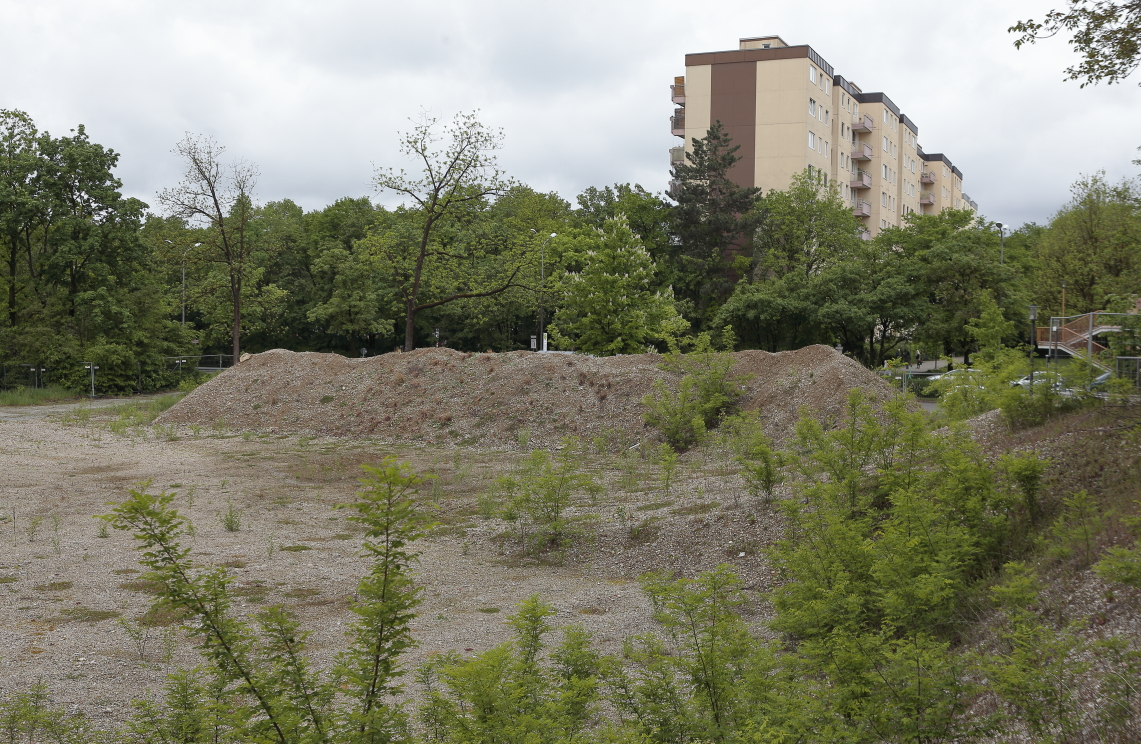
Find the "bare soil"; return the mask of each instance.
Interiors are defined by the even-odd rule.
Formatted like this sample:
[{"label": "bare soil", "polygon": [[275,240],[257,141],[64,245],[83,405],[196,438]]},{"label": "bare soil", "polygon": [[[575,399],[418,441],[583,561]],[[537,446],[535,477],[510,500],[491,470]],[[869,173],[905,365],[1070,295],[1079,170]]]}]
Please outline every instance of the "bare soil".
[{"label": "bare soil", "polygon": [[[502,447],[553,447],[569,435],[589,439],[602,435],[635,441],[654,434],[644,425],[642,401],[658,379],[673,387],[680,375],[661,370],[661,356],[652,354],[597,358],[582,355],[518,352],[503,354],[470,354],[444,348],[427,348],[408,353],[392,353],[365,359],[350,359],[336,355],[273,350],[252,357],[197,389],[158,420],[158,425],[209,426],[217,424],[240,430],[376,438],[383,440]],[[860,364],[824,345],[784,352],[747,351],[734,353],[734,371],[746,380],[741,409],[762,411],[766,432],[780,442],[791,433],[803,407],[822,419],[839,420],[843,415],[848,391],[857,387],[882,403],[895,392]]]}]

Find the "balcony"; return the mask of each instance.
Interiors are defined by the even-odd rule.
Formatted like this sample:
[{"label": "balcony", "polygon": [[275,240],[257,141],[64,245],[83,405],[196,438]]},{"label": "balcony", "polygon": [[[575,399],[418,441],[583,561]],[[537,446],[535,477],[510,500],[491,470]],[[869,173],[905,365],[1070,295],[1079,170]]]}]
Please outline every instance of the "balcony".
[{"label": "balcony", "polygon": [[854,132],[868,133],[875,129],[872,118],[865,114],[854,117],[853,122],[851,127]]},{"label": "balcony", "polygon": [[925,192],[920,192],[919,201],[920,205],[931,205],[935,204],[935,195],[931,192]]},{"label": "balcony", "polygon": [[685,138],[685,114],[684,109],[679,108],[671,118],[671,133],[676,136]]},{"label": "balcony", "polygon": [[872,236],[870,231],[865,228],[859,232],[858,236],[860,240],[868,241],[872,240]]},{"label": "balcony", "polygon": [[853,189],[864,189],[871,188],[872,184],[872,178],[870,174],[860,168],[855,175],[854,173],[850,181],[850,187]]},{"label": "balcony", "polygon": [[685,105],[685,87],[684,82],[680,84],[675,84],[671,85],[671,99],[674,104]]},{"label": "balcony", "polygon": [[921,172],[920,179],[921,183],[927,184],[931,184],[935,183],[936,177],[934,173],[929,171],[925,170]]},{"label": "balcony", "polygon": [[862,200],[858,200],[852,210],[854,216],[863,218],[871,216],[871,206],[869,202]]},{"label": "balcony", "polygon": [[865,143],[861,144],[854,144],[851,154],[851,158],[854,160],[871,160],[873,156],[873,152],[872,147],[868,144]]},{"label": "balcony", "polygon": [[675,166],[684,164],[686,160],[685,155],[685,150],[684,146],[680,146],[676,147],[670,148],[670,164],[671,168]]}]

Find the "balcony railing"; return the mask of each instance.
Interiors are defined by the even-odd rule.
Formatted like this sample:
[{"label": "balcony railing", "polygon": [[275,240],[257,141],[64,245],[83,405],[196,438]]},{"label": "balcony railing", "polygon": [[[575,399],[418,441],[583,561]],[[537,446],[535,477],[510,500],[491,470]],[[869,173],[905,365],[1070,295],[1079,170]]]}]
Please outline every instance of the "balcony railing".
[{"label": "balcony railing", "polygon": [[675,84],[671,85],[671,98],[673,103],[684,105],[685,103],[685,86],[683,82],[682,84]]},{"label": "balcony railing", "polygon": [[853,148],[851,154],[851,158],[855,160],[868,160],[872,159],[873,153],[872,147],[868,144],[864,143],[858,143],[853,145]]},{"label": "balcony railing", "polygon": [[862,200],[858,200],[853,208],[853,215],[857,217],[871,217],[871,206],[869,202]]},{"label": "balcony railing", "polygon": [[859,233],[859,239],[866,241],[870,241],[872,238],[870,230],[864,229]]},{"label": "balcony railing", "polygon": [[676,136],[683,137],[685,136],[685,118],[684,109],[679,109],[671,118],[671,133]]},{"label": "balcony railing", "polygon": [[920,193],[919,202],[922,205],[931,205],[935,204],[935,195],[931,192],[927,192],[925,191]]},{"label": "balcony railing", "polygon": [[870,116],[865,114],[854,117],[853,122],[851,127],[853,131],[866,133],[871,131],[875,128],[872,120]]},{"label": "balcony railing", "polygon": [[677,147],[670,148],[670,167],[685,163],[685,150],[684,146],[679,146]]},{"label": "balcony railing", "polygon": [[850,187],[854,189],[860,189],[871,188],[872,184],[872,179],[871,175],[862,169],[858,169],[856,174],[853,174],[850,181]]},{"label": "balcony railing", "polygon": [[929,171],[925,170],[921,172],[920,179],[921,182],[927,184],[931,184],[935,183],[936,177],[934,173]]}]

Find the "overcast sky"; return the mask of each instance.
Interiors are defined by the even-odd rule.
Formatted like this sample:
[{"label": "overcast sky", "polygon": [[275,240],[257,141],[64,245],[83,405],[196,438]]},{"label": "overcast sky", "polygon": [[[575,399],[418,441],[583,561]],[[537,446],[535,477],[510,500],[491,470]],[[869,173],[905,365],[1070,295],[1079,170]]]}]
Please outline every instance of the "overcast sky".
[{"label": "overcast sky", "polygon": [[1131,163],[1141,142],[1141,73],[1123,85],[1087,87],[1064,81],[1062,70],[1077,59],[1061,38],[1015,52],[1006,28],[1024,17],[1038,18],[1064,0],[989,0],[796,3],[588,0],[574,2],[334,0],[183,0],[177,3],[134,0],[0,0],[0,108],[27,110],[42,128],[59,135],[83,122],[92,139],[121,153],[118,173],[127,193],[155,205],[155,191],[177,183],[181,170],[170,150],[186,131],[213,135],[231,154],[257,163],[261,173],[256,194],[263,201],[289,198],[316,209],[342,196],[370,195],[373,165],[409,166],[397,152],[397,137],[423,109],[446,120],[459,111],[479,109],[481,120],[506,132],[501,162],[512,176],[542,191],[557,191],[571,201],[586,186],[633,181],[660,192],[668,179],[668,148],[681,142],[669,134],[669,83],[684,71],[684,54],[737,48],[738,38],[775,33],[791,44],[809,43],[841,74],[869,91],[883,91],[919,124],[921,145],[929,152],[945,152],[964,173],[964,188],[988,218],[1012,224],[1045,220],[1068,199],[1069,187],[1078,176],[1104,169],[1113,180],[1139,172]]}]

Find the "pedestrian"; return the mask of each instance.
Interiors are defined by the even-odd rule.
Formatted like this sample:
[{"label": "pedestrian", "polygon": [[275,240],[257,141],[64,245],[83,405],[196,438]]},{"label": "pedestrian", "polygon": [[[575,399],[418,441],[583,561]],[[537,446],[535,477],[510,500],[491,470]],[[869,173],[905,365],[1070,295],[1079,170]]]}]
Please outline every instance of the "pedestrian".
[{"label": "pedestrian", "polygon": [[916,364],[917,368],[922,368],[922,355],[921,351],[917,349],[915,353]]}]

